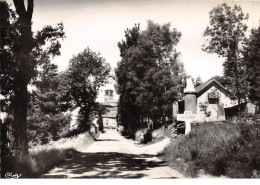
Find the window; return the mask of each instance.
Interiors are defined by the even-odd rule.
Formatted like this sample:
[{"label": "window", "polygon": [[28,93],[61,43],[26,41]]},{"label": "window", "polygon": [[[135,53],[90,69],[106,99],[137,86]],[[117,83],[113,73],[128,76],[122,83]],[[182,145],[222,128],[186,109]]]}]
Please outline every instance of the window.
[{"label": "window", "polygon": [[213,92],[208,94],[208,100],[209,104],[219,104],[219,93],[217,91],[213,91]]},{"label": "window", "polygon": [[113,96],[113,90],[105,90],[105,95],[108,96]]},{"label": "window", "polygon": [[209,96],[208,100],[209,104],[219,104],[219,98],[210,98]]}]

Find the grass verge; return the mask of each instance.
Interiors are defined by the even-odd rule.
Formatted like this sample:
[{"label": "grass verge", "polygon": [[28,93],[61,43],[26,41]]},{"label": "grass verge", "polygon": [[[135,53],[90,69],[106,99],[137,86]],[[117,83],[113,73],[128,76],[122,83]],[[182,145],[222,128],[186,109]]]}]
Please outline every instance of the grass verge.
[{"label": "grass verge", "polygon": [[216,176],[225,176],[233,178],[260,178],[260,124],[244,124],[241,122],[234,124],[229,123],[217,124],[207,123],[194,127],[190,134],[180,136],[168,146],[166,148],[163,152],[161,157],[171,166],[183,173],[189,177],[197,177],[204,174],[208,174]]},{"label": "grass verge", "polygon": [[72,157],[76,152],[86,148],[94,142],[93,137],[88,133],[84,133],[77,136],[69,138],[63,138],[58,141],[54,142],[44,145],[38,146],[34,148],[29,150],[29,155],[25,157],[19,157],[7,156],[1,157],[1,178],[6,178],[11,177],[11,174],[17,174],[22,176],[19,178],[35,178],[39,177],[48,170],[57,164],[67,159]]}]

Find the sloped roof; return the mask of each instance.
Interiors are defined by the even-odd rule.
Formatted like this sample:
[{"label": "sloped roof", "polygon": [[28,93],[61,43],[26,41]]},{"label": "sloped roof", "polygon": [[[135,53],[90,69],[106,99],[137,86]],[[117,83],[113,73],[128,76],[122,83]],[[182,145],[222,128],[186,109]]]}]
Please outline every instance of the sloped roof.
[{"label": "sloped roof", "polygon": [[108,112],[107,112],[101,116],[104,118],[105,117],[113,118],[116,118],[117,112],[118,111],[110,111]]},{"label": "sloped roof", "polygon": [[208,90],[209,88],[215,84],[221,91],[222,89],[222,92],[228,96],[230,96],[229,92],[228,92],[224,86],[217,81],[213,79],[212,79],[210,80],[209,80],[202,84],[196,87],[195,86],[195,91],[198,95],[199,96],[204,93],[204,91]]}]

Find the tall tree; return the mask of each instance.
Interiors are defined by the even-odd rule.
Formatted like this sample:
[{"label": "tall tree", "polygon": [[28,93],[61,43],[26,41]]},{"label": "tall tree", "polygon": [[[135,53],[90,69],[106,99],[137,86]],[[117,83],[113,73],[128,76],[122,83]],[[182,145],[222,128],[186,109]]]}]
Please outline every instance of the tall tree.
[{"label": "tall tree", "polygon": [[207,27],[203,35],[205,37],[207,37],[208,45],[202,47],[202,50],[211,53],[216,53],[218,56],[226,58],[223,64],[224,71],[224,75],[227,80],[229,84],[229,89],[237,99],[239,106],[241,102],[241,98],[245,98],[247,91],[247,82],[244,77],[246,72],[242,60],[242,44],[245,38],[245,33],[247,29],[247,25],[245,23],[248,19],[248,14],[245,15],[242,11],[241,7],[236,5],[235,4],[233,8],[224,3],[212,9],[209,14],[210,18],[210,26]]},{"label": "tall tree", "polygon": [[118,82],[120,98],[119,103],[119,112],[124,126],[131,132],[135,132],[136,129],[142,125],[143,119],[144,117],[148,117],[158,122],[164,123],[166,117],[170,117],[171,113],[172,102],[177,100],[182,82],[183,67],[178,60],[179,53],[174,48],[177,44],[181,35],[176,29],[170,30],[170,24],[160,25],[148,20],[147,29],[141,32],[139,29],[139,25],[127,30],[125,33],[126,40],[118,43],[121,53],[121,59],[116,70],[116,74]]},{"label": "tall tree", "polygon": [[64,81],[60,85],[60,90],[62,94],[61,98],[70,98],[74,103],[76,105],[80,107],[80,112],[79,112],[81,116],[80,127],[82,131],[86,131],[89,127],[89,122],[90,114],[94,111],[99,107],[96,102],[97,93],[99,88],[106,83],[108,78],[110,75],[110,70],[111,70],[110,66],[100,54],[92,51],[88,48],[75,56],[73,56],[69,63],[69,67],[67,71],[63,75]]},{"label": "tall tree", "polygon": [[31,30],[33,9],[34,5],[33,0],[28,0],[27,7],[26,10],[24,0],[14,0],[14,4],[16,9],[16,13],[13,12],[5,2],[1,2],[1,8],[5,9],[3,16],[1,16],[1,22],[2,20],[7,27],[1,27],[1,46],[1,60],[3,58],[3,65],[1,68],[3,79],[1,77],[1,94],[5,96],[7,101],[11,102],[13,110],[14,120],[14,136],[15,138],[14,143],[16,150],[20,151],[22,155],[28,153],[27,130],[27,121],[26,123],[27,113],[28,95],[27,88],[28,84],[37,76],[37,67],[43,63],[47,55],[52,57],[59,54],[60,43],[57,40],[64,37],[63,25],[60,23],[56,29],[50,26],[45,27],[34,36],[33,35]]},{"label": "tall tree", "polygon": [[29,143],[34,144],[44,144],[52,140],[56,140],[62,137],[69,129],[69,115],[64,115],[60,106],[59,90],[58,87],[59,83],[58,72],[57,73],[58,67],[54,64],[46,61],[43,65],[41,70],[39,72],[37,79],[34,83],[36,88],[30,95],[31,95],[29,106],[28,115],[27,122],[28,120],[28,135]]},{"label": "tall tree", "polygon": [[129,58],[135,55],[131,55],[132,50],[134,50],[138,43],[138,39],[140,36],[140,27],[139,25],[135,25],[132,29],[127,29],[125,32],[125,39],[118,43],[118,46],[120,50],[120,55],[122,59],[118,64],[118,66],[116,70],[116,74],[118,86],[118,93],[120,94],[118,107],[119,119],[122,124],[125,128],[126,130],[131,131],[133,127],[134,128],[138,118],[138,112],[139,112],[135,103],[136,96],[132,91],[137,84],[138,83],[136,80],[135,74],[132,68],[137,65],[135,61],[137,60],[129,60]]},{"label": "tall tree", "polygon": [[250,100],[254,102],[260,107],[260,25],[258,28],[254,29],[251,30],[250,38],[246,40],[243,54],[244,54],[244,61],[246,68],[247,76],[246,80],[247,79],[249,83],[249,96],[248,94],[249,100]]}]

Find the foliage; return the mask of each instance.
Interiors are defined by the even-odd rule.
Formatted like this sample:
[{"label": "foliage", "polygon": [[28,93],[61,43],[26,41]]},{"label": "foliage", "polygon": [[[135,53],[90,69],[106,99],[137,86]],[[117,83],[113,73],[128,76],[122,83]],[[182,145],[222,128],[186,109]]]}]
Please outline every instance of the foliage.
[{"label": "foliage", "polygon": [[212,77],[208,80],[213,80],[214,79],[215,80],[225,87],[228,85],[227,81],[224,76],[219,76],[217,75]]},{"label": "foliage", "polygon": [[153,137],[152,139],[152,130],[145,128],[146,129],[141,129],[136,132],[135,135],[135,141],[139,142],[140,143],[145,144],[152,141]]},{"label": "foliage", "polygon": [[21,178],[38,178],[42,175],[48,170],[59,163],[69,158],[73,157],[77,152],[82,150],[91,145],[94,141],[94,140],[89,133],[85,133],[75,137],[67,138],[63,138],[57,141],[50,143],[46,145],[39,145],[35,148],[29,150],[29,156],[23,156],[15,157],[10,155],[8,156],[1,157],[1,172],[2,178],[6,178],[5,177],[6,172],[13,172],[13,174],[22,174]]},{"label": "foliage", "polygon": [[211,111],[208,111],[207,109],[209,104],[208,101],[203,102],[205,103],[200,103],[199,105],[200,111],[204,113],[206,117],[210,117],[211,115]]},{"label": "foliage", "polygon": [[205,123],[195,127],[189,135],[179,136],[172,144],[168,146],[164,152],[164,157],[170,165],[185,173],[188,176],[196,177],[196,176],[200,175],[201,170],[208,174],[218,176],[224,175],[233,178],[249,178],[256,177],[256,173],[259,173],[260,168],[259,147],[260,136],[259,134],[260,128],[258,124],[244,124],[244,120],[240,120],[240,122],[236,124],[228,123],[219,124],[209,123]]},{"label": "foliage", "polygon": [[129,131],[134,133],[138,127],[140,127],[145,118],[149,117],[158,123],[164,124],[166,117],[171,117],[172,113],[172,103],[178,99],[182,88],[183,75],[183,65],[178,60],[179,54],[174,47],[176,46],[179,41],[181,34],[176,29],[170,30],[170,24],[160,25],[148,20],[147,29],[141,32],[138,24],[131,29],[127,29],[125,32],[125,38],[127,39],[118,43],[122,58],[117,67],[116,73],[118,84],[118,93],[120,94],[119,105],[119,113],[121,122]]},{"label": "foliage", "polygon": [[224,3],[212,9],[209,14],[210,16],[210,26],[207,27],[203,35],[205,37],[207,37],[208,45],[206,46],[204,45],[202,49],[208,53],[216,53],[218,56],[226,58],[223,64],[224,70],[224,76],[228,83],[229,91],[233,93],[233,96],[237,98],[239,104],[241,103],[240,99],[246,97],[248,84],[245,78],[246,72],[242,60],[242,44],[245,39],[245,34],[247,27],[245,23],[248,19],[248,15],[245,15],[242,11],[241,7],[236,5],[232,8],[225,3]]},{"label": "foliage", "polygon": [[100,106],[95,102],[99,88],[106,83],[110,75],[110,71],[111,69],[109,65],[101,55],[87,48],[76,56],[73,56],[70,61],[68,70],[64,72],[61,76],[62,80],[59,86],[60,95],[60,99],[64,102],[61,106],[68,109],[70,107],[74,104],[80,107],[79,115],[80,127],[83,131],[89,130],[89,120],[91,117],[91,113],[96,112],[102,111]]},{"label": "foliage", "polygon": [[201,77],[199,76],[195,79],[194,86],[196,87],[202,84],[203,83]]},{"label": "foliage", "polygon": [[33,0],[29,0],[25,10],[24,1],[14,0],[14,4],[16,9],[16,13],[10,9],[6,2],[0,2],[1,12],[1,20],[0,25],[5,25],[1,27],[1,60],[1,85],[1,94],[5,97],[3,106],[7,106],[7,110],[14,116],[14,120],[13,125],[15,141],[14,141],[16,149],[24,154],[28,154],[27,131],[27,124],[26,120],[27,112],[27,106],[29,99],[27,89],[28,84],[37,76],[37,68],[41,65],[47,61],[45,60],[60,54],[59,53],[60,46],[59,39],[64,38],[63,25],[60,23],[55,29],[51,26],[47,26],[33,35],[31,28],[32,24],[31,22],[34,4]]},{"label": "foliage", "polygon": [[13,116],[9,114],[7,114],[7,116],[3,119],[4,120],[0,119],[1,123],[1,142],[0,140],[1,146],[1,156],[5,156],[11,154],[13,151],[11,149],[13,142],[14,138],[13,137]]},{"label": "foliage", "polygon": [[247,79],[249,82],[249,94],[248,96],[250,100],[254,102],[260,106],[260,101],[259,103],[260,97],[260,26],[256,29],[252,29],[251,32],[249,39],[247,39],[245,43],[243,55],[244,55],[244,61],[246,68],[247,75]]}]

